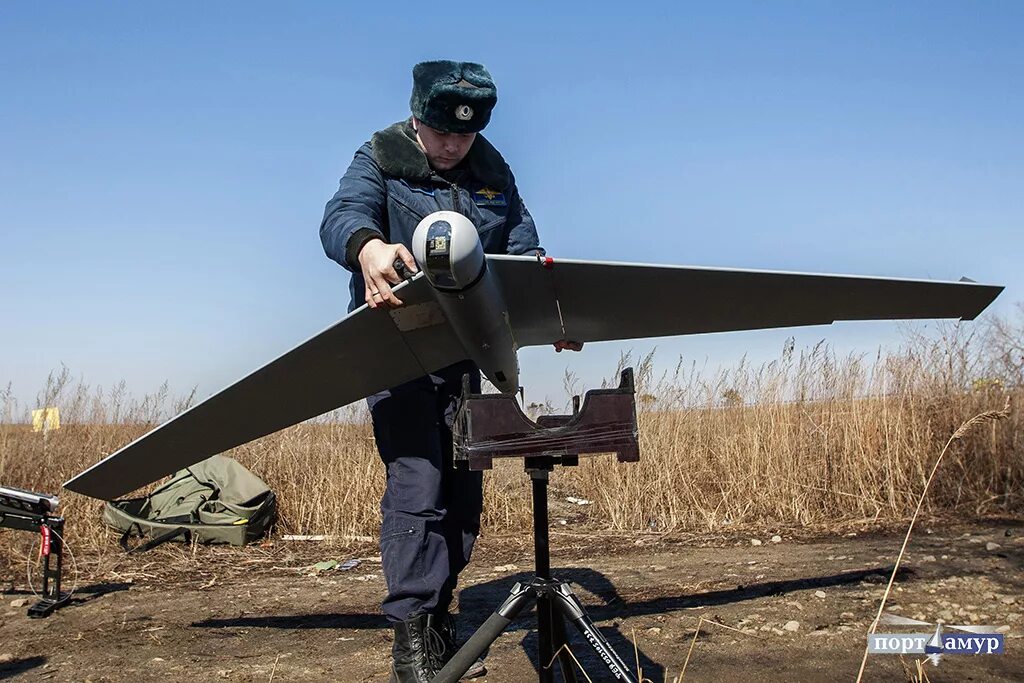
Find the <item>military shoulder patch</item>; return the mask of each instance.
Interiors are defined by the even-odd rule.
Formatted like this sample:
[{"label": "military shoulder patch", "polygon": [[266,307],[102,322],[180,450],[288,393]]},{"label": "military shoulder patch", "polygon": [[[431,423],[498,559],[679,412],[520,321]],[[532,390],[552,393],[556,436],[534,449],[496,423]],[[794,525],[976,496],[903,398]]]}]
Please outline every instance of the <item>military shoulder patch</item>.
[{"label": "military shoulder patch", "polygon": [[472,196],[475,204],[478,206],[506,206],[507,203],[503,193],[491,189],[487,186],[475,191]]}]

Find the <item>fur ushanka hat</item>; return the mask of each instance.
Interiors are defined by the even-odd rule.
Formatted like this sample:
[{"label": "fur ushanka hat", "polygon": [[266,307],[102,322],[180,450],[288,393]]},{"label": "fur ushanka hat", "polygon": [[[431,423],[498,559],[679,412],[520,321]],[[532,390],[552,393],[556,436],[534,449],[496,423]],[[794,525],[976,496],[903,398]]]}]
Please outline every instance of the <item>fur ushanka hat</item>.
[{"label": "fur ushanka hat", "polygon": [[481,131],[489,122],[491,111],[497,100],[496,87],[487,69],[479,63],[438,60],[418,63],[413,69],[413,87],[410,105],[412,114],[426,125],[440,131],[454,133],[472,133]]}]

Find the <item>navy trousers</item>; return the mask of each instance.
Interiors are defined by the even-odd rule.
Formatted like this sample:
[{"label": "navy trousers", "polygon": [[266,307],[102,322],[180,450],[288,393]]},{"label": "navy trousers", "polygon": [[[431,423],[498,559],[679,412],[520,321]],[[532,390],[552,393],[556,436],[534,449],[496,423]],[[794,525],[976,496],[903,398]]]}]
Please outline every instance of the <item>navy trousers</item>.
[{"label": "navy trousers", "polygon": [[472,472],[464,467],[453,469],[451,429],[464,375],[469,374],[472,392],[480,392],[479,369],[471,361],[464,361],[432,374],[368,397],[378,451],[387,471],[385,491],[381,503],[383,517],[380,540],[382,563],[387,586],[387,595],[382,604],[384,614],[392,622],[405,620],[422,613],[448,610],[459,574],[469,561],[474,543],[479,534],[482,505],[482,472]]}]

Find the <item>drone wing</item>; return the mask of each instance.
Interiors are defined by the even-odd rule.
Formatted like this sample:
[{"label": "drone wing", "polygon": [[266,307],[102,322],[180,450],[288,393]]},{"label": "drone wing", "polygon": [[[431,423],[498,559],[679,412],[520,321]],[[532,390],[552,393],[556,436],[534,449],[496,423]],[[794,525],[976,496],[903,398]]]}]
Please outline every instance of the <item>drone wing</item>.
[{"label": "drone wing", "polygon": [[574,260],[543,261],[534,257],[488,255],[488,267],[499,277],[516,341],[520,347],[547,344],[562,340],[584,342],[823,324],[844,320],[943,318],[973,319],[992,302],[1003,288],[966,281],[950,282],[748,270],[669,266]]},{"label": "drone wing", "polygon": [[462,360],[466,355],[433,297],[425,277],[421,274],[394,288],[406,304],[397,310],[371,309],[364,305],[340,321],[261,368],[172,419],[66,482],[66,489],[108,501],[208,457]]}]

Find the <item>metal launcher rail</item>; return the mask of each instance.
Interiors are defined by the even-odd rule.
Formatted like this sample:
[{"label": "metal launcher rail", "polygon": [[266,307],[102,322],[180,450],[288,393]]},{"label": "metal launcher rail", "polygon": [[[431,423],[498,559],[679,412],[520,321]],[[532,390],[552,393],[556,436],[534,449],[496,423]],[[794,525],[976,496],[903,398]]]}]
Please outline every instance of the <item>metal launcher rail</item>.
[{"label": "metal launcher rail", "polygon": [[64,518],[56,515],[59,498],[10,487],[0,486],[0,527],[39,533],[41,537],[40,555],[43,561],[43,583],[41,600],[28,608],[28,616],[34,618],[46,617],[67,603],[69,596],[61,592],[61,578],[63,566],[63,544]]}]

